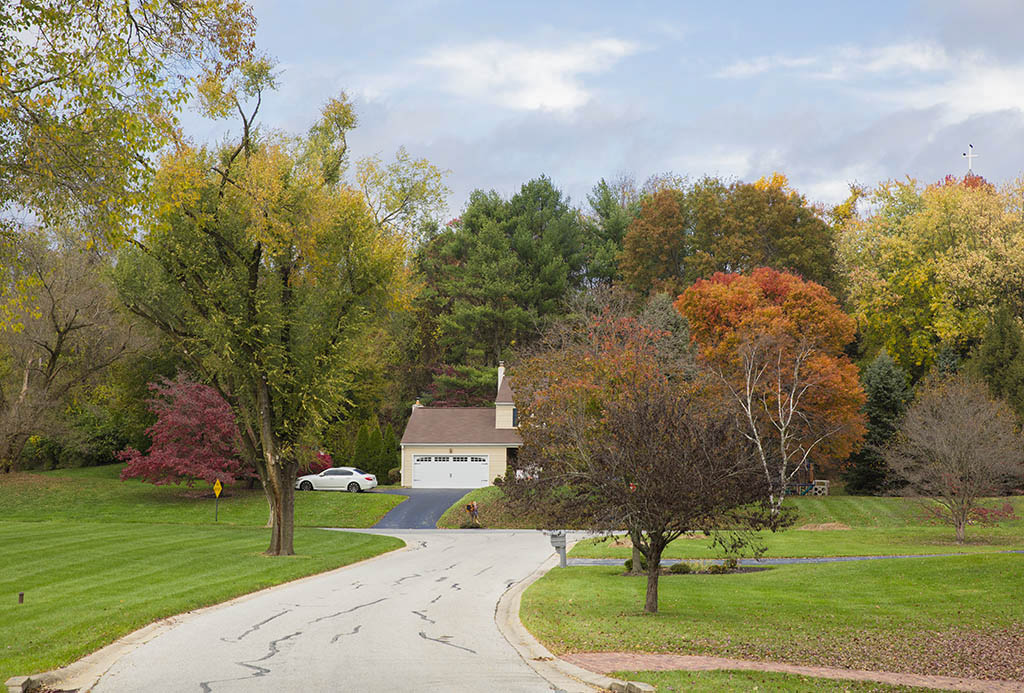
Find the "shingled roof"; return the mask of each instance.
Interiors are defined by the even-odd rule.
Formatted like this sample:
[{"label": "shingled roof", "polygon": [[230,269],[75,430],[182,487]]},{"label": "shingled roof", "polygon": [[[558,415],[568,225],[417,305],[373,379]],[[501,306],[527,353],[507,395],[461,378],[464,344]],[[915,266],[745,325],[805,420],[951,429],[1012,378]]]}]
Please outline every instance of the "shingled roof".
[{"label": "shingled roof", "polygon": [[514,403],[513,394],[510,383],[510,378],[506,376],[502,378],[499,384],[495,401],[497,403],[510,404]]},{"label": "shingled roof", "polygon": [[[495,429],[495,408],[486,407],[440,408],[414,407],[401,441],[401,445],[420,444],[497,444],[515,446],[521,445],[521,439],[516,429]],[[507,401],[512,401],[511,390]]]}]

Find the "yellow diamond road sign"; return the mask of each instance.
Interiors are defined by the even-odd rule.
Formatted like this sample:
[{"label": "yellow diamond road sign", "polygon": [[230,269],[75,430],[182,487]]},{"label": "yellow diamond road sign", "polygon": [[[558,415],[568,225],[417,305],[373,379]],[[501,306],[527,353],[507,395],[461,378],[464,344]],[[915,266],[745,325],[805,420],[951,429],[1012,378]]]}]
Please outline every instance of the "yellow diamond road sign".
[{"label": "yellow diamond road sign", "polygon": [[218,499],[221,494],[222,489],[222,485],[219,479],[216,479],[214,486],[214,494]]}]

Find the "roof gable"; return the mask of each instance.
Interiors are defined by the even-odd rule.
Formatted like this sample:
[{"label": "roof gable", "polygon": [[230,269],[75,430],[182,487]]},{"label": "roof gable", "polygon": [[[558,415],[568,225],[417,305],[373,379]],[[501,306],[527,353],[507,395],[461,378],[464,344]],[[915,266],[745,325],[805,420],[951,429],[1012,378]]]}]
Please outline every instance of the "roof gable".
[{"label": "roof gable", "polygon": [[420,444],[482,444],[521,445],[521,439],[516,429],[498,429],[495,425],[495,409],[488,407],[441,408],[415,407],[413,411],[401,440],[401,445]]}]

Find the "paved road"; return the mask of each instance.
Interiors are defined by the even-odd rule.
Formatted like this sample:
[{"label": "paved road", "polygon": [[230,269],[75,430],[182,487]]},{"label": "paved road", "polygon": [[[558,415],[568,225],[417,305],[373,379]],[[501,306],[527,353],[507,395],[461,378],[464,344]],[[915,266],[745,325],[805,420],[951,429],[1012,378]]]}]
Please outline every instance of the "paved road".
[{"label": "paved road", "polygon": [[410,691],[537,692],[554,690],[521,659],[500,634],[495,623],[495,605],[506,588],[527,576],[553,553],[547,537],[536,531],[379,531],[405,539],[408,549],[252,596],[229,606],[182,618],[180,623],[120,658],[92,689],[98,693],[150,691],[188,691],[219,693],[242,691]]},{"label": "paved road", "polygon": [[373,527],[385,529],[434,529],[438,520],[447,509],[467,493],[469,489],[386,489],[378,492],[405,496],[409,499],[396,506]]}]

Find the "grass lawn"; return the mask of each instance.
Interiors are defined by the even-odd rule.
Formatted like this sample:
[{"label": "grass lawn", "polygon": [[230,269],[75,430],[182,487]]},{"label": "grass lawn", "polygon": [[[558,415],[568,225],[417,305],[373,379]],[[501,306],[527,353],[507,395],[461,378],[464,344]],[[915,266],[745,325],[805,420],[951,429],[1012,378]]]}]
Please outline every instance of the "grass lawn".
[{"label": "grass lawn", "polygon": [[847,680],[832,680],[806,676],[766,672],[744,671],[645,671],[641,672],[615,672],[613,676],[623,679],[650,683],[663,693],[677,692],[682,693],[747,693],[751,691],[762,691],[802,693],[813,690],[828,693],[920,693],[937,690],[926,688],[888,685],[879,683]]},{"label": "grass lawn", "polygon": [[554,652],[629,651],[716,655],[748,659],[982,678],[1024,679],[1024,556],[991,554],[942,558],[915,558],[852,563],[781,566],[758,572],[717,576],[693,575],[664,577],[660,582],[660,613],[648,616],[642,612],[645,577],[624,577],[618,567],[574,567],[552,570],[525,592],[521,614],[524,624]]},{"label": "grass lawn", "polygon": [[[267,530],[248,527],[124,523],[22,522],[0,521],[0,683],[13,675],[30,674],[65,665],[154,620],[215,603],[262,588],[349,564],[402,546],[396,538],[302,528],[295,531],[296,557],[274,558],[261,555],[268,542]],[[25,592],[25,604],[17,605],[17,592]]]},{"label": "grass lawn", "polygon": [[[200,525],[213,524],[215,500],[209,485],[199,481],[192,489],[174,485],[156,486],[136,480],[121,482],[118,478],[122,464],[34,473],[24,472],[0,475],[0,517],[8,520],[31,521],[51,520],[101,522],[167,523]],[[320,527],[370,527],[405,497],[380,493],[312,492],[296,492],[295,509],[295,526]],[[218,523],[228,525],[265,526],[268,516],[268,508],[262,489],[247,489],[243,483],[225,488],[219,502]]]},{"label": "grass lawn", "polygon": [[531,529],[543,527],[542,523],[529,516],[511,512],[503,502],[504,495],[502,490],[492,485],[470,491],[446,511],[437,522],[437,527],[443,529],[457,529],[469,518],[464,508],[468,503],[475,500],[479,505],[479,521],[482,526],[488,528]]},{"label": "grass lawn", "polygon": [[[795,528],[776,533],[763,533],[767,548],[766,557],[804,557],[988,552],[1024,548],[1024,497],[997,499],[997,503],[1009,502],[1014,505],[1019,519],[1004,522],[996,527],[968,527],[965,544],[957,545],[952,527],[923,524],[923,514],[917,501],[903,498],[886,498],[838,496],[819,498],[794,498],[789,500],[799,513]],[[569,554],[575,558],[630,558],[628,541],[592,540],[578,543]],[[675,540],[665,551],[664,558],[712,558],[719,554],[709,548],[710,540],[702,536]],[[833,526],[838,523],[848,529],[800,529],[800,527]]]},{"label": "grass lawn", "polygon": [[[136,480],[119,481],[120,464],[100,467],[0,475],[0,684],[12,675],[35,673],[67,664],[154,620],[226,600],[262,588],[329,570],[400,547],[403,543],[395,538],[318,530],[312,527],[370,527],[405,497],[374,493],[296,492],[294,558],[261,556],[269,542],[266,501],[261,490],[237,485],[226,488],[219,502],[218,522],[214,524],[215,501],[208,485],[156,487]],[[25,592],[25,604],[17,605],[17,592]]]}]

